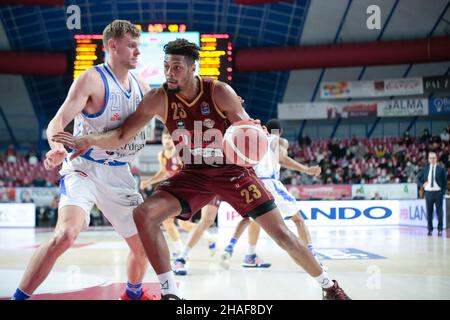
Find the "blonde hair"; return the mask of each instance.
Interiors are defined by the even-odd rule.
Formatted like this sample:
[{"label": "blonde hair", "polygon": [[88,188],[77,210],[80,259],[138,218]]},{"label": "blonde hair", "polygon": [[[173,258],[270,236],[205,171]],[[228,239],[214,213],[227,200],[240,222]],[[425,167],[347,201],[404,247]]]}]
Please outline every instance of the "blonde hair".
[{"label": "blonde hair", "polygon": [[108,39],[118,39],[122,37],[128,33],[134,38],[139,37],[141,32],[136,26],[129,21],[125,20],[115,20],[108,25],[107,25],[103,31],[103,43],[106,49],[108,48]]}]

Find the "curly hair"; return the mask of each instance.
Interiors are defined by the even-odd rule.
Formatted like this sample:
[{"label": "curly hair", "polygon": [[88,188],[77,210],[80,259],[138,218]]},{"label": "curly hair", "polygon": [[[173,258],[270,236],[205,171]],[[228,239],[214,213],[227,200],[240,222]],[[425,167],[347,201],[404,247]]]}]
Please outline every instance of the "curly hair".
[{"label": "curly hair", "polygon": [[200,47],[194,43],[192,43],[185,39],[178,38],[178,39],[168,42],[163,48],[165,54],[169,54],[180,55],[184,56],[190,59],[192,63],[199,60],[200,55],[199,50],[200,52]]}]

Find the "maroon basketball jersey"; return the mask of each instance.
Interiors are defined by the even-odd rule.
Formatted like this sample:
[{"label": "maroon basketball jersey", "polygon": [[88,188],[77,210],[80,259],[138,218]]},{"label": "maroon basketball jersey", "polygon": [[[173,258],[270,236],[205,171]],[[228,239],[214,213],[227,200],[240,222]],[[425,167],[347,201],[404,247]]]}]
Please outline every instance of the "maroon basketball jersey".
[{"label": "maroon basketball jersey", "polygon": [[170,177],[177,173],[182,167],[183,166],[181,162],[175,154],[172,158],[167,158],[164,153],[164,150],[162,153],[162,163],[164,166],[166,170],[166,171]]},{"label": "maroon basketball jersey", "polygon": [[186,101],[182,95],[170,92],[165,85],[163,86],[167,99],[165,119],[165,123],[172,136],[178,154],[185,166],[200,166],[211,165],[215,166],[224,164],[225,161],[222,149],[222,138],[226,130],[230,124],[226,117],[214,102],[213,97],[214,88],[216,83],[215,79],[197,77],[200,83],[200,89],[198,95],[191,101]]}]

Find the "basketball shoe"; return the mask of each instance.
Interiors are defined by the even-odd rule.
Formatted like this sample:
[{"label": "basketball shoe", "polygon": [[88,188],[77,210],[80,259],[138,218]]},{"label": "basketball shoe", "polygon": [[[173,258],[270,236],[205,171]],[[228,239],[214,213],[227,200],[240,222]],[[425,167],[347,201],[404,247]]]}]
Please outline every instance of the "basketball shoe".
[{"label": "basketball shoe", "polygon": [[332,280],[334,284],[333,285],[333,286],[327,289],[322,289],[323,295],[323,300],[351,300],[351,299],[338,284],[336,280]]}]

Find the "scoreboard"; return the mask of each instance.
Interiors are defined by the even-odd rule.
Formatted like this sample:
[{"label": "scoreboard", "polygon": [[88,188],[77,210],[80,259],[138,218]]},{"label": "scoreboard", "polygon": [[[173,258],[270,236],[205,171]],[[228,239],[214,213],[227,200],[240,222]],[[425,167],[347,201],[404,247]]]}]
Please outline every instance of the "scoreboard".
[{"label": "scoreboard", "polygon": [[201,34],[200,39],[201,46],[200,57],[200,75],[214,78],[226,82],[230,82],[232,79],[232,45],[228,34]]},{"label": "scoreboard", "polygon": [[[200,33],[200,41],[199,45],[201,49],[200,54],[199,73],[201,76],[210,77],[228,83],[232,80],[232,43],[228,34],[204,34]],[[95,65],[103,63],[105,58],[105,50],[102,41],[102,35],[74,35],[75,45],[75,50],[73,60],[73,77],[74,79],[83,71]],[[159,32],[161,36],[168,33],[177,33],[177,37],[183,37],[183,32],[189,40],[188,36],[193,32],[187,32],[185,24],[152,24],[144,25],[138,24],[136,25],[142,32],[142,39],[148,38],[149,35],[154,34],[156,38]],[[141,53],[141,58],[145,59]],[[161,51],[156,54],[161,54]]]}]

